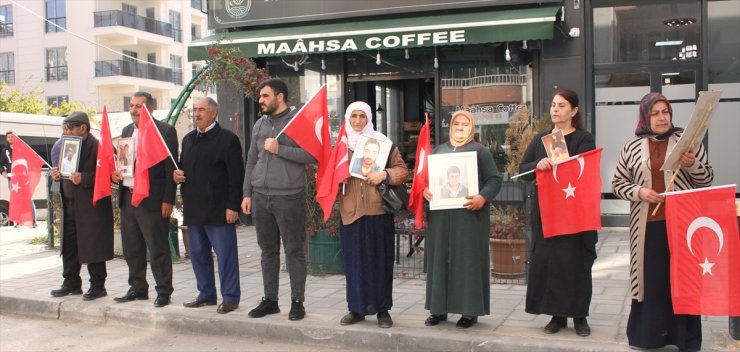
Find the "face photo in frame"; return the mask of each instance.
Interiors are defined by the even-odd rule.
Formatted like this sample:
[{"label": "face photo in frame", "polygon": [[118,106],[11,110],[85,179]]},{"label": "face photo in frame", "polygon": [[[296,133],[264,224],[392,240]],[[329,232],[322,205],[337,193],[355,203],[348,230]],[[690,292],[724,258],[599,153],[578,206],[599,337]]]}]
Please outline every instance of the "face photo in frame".
[{"label": "face photo in frame", "polygon": [[477,194],[479,193],[477,162],[477,156],[476,152],[465,152],[461,153],[453,153],[428,155],[429,169],[429,189],[432,194],[432,199],[430,203],[430,210],[434,210],[464,208],[463,205],[468,201],[465,197]]},{"label": "face photo in frame", "polygon": [[370,173],[383,170],[387,162],[392,146],[391,142],[374,138],[366,135],[361,135],[354,150],[354,154],[350,163],[350,175],[364,180]]},{"label": "face photo in frame", "polygon": [[117,157],[117,164],[118,170],[121,174],[122,177],[133,177],[134,165],[134,156],[135,144],[133,138],[120,138],[118,142]]},{"label": "face photo in frame", "polygon": [[62,178],[69,178],[71,174],[78,171],[79,160],[82,141],[80,137],[68,136],[64,136],[62,139],[59,167]]},{"label": "face photo in frame", "polygon": [[541,138],[548,156],[553,162],[558,163],[563,161],[569,158],[569,154],[564,136],[562,131],[558,130],[556,132],[546,135]]}]

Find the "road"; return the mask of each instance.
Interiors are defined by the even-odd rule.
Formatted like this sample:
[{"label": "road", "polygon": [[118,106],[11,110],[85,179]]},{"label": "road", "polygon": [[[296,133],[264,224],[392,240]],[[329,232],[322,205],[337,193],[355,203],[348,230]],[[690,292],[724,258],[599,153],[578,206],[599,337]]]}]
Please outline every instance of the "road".
[{"label": "road", "polygon": [[0,351],[5,352],[38,351],[84,351],[97,352],[130,351],[143,352],[147,351],[168,352],[236,351],[277,352],[340,351],[316,346],[306,346],[272,342],[260,339],[181,334],[135,328],[129,326],[109,324],[102,325],[83,322],[31,318],[9,315],[0,315]]}]

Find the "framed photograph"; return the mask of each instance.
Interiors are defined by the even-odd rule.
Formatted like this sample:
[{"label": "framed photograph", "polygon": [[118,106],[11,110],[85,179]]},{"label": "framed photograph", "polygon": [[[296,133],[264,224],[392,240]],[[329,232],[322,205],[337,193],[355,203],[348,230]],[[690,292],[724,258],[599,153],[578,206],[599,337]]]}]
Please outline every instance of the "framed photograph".
[{"label": "framed photograph", "polygon": [[120,138],[118,142],[117,153],[117,170],[121,173],[122,177],[133,177],[134,167],[135,144],[133,138]]},{"label": "framed photograph", "polygon": [[350,170],[350,175],[358,178],[365,179],[368,174],[383,170],[387,162],[392,146],[390,141],[381,140],[365,135],[361,135],[355,147],[353,156],[349,166]]},{"label": "framed photograph", "polygon": [[569,158],[569,154],[563,133],[559,130],[555,132],[544,136],[543,135],[542,139],[545,149],[549,158],[556,163],[561,162]]},{"label": "framed photograph", "polygon": [[63,136],[61,145],[59,166],[61,175],[64,178],[69,178],[71,174],[78,171],[79,160],[82,141],[80,137],[74,136]]},{"label": "framed photograph", "polygon": [[434,210],[463,208],[463,205],[468,201],[465,197],[472,195],[478,194],[479,190],[478,180],[477,157],[476,152],[465,152],[461,153],[455,153],[428,155],[429,185],[429,189],[432,194],[432,199],[430,203],[430,210]]}]

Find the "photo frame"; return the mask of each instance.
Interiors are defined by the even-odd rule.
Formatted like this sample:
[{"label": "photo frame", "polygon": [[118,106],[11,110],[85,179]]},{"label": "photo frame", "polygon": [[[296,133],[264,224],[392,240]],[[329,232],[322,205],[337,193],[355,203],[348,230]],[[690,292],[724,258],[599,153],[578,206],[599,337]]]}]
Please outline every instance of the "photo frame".
[{"label": "photo frame", "polygon": [[554,163],[558,163],[564,161],[570,157],[565,139],[562,130],[555,131],[557,132],[546,135],[541,138],[548,156]]},{"label": "photo frame", "polygon": [[133,138],[120,138],[118,141],[116,162],[117,168],[121,175],[121,176],[125,178],[134,176],[135,142]]},{"label": "photo frame", "polygon": [[435,210],[464,208],[463,205],[468,201],[465,197],[480,193],[479,192],[477,158],[477,152],[463,152],[461,153],[452,153],[428,155],[429,185],[429,189],[432,194],[432,198],[430,202],[430,210]]},{"label": "photo frame", "polygon": [[62,178],[69,178],[73,172],[74,173],[78,171],[80,154],[82,141],[80,137],[76,136],[63,136],[61,146],[60,153],[59,168]]},{"label": "photo frame", "polygon": [[355,147],[355,151],[349,165],[350,175],[364,180],[369,173],[380,171],[384,169],[390,154],[392,146],[392,142],[385,140],[381,140],[368,135],[362,134]]}]

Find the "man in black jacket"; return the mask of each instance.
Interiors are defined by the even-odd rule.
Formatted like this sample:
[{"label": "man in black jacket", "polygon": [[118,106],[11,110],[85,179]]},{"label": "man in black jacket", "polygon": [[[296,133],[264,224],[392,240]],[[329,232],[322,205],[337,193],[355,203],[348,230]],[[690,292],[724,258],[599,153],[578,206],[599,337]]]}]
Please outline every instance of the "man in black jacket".
[{"label": "man in black jacket", "polygon": [[[133,177],[123,177],[118,170],[114,172],[112,178],[114,182],[121,182],[119,201],[121,212],[121,230],[123,251],[129,270],[129,289],[125,295],[114,299],[118,302],[125,302],[148,299],[148,283],[146,279],[147,262],[146,257],[147,249],[150,253],[152,274],[156,283],[157,297],[154,302],[154,307],[164,307],[170,303],[170,297],[173,291],[172,278],[172,265],[168,239],[169,235],[169,221],[175,201],[176,187],[172,177],[175,166],[169,157],[148,169],[148,173],[150,185],[149,194],[137,207],[131,204],[134,182]],[[145,107],[150,113],[154,110],[154,99],[148,92],[135,92],[131,100],[129,110],[133,123],[123,128],[121,137],[137,139],[141,108]],[[171,125],[152,119],[172,155],[177,155],[178,145],[176,130]],[[135,150],[135,154],[142,151]]]},{"label": "man in black jacket", "polygon": [[232,132],[222,128],[216,121],[219,105],[212,99],[207,97],[196,100],[194,112],[196,128],[183,138],[180,158],[181,170],[174,171],[174,180],[181,185],[181,190],[184,206],[184,224],[188,226],[191,261],[195,275],[199,295],[195,300],[182,304],[186,307],[191,308],[217,304],[217,294],[215,284],[213,258],[211,250],[215,250],[217,256],[221,291],[223,301],[216,311],[222,315],[238,308],[240,299],[240,286],[235,223],[238,219],[238,213],[242,196],[241,183],[244,176],[244,169],[241,146],[238,137]]}]

